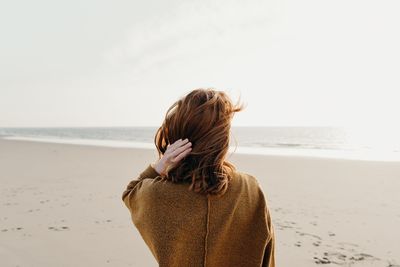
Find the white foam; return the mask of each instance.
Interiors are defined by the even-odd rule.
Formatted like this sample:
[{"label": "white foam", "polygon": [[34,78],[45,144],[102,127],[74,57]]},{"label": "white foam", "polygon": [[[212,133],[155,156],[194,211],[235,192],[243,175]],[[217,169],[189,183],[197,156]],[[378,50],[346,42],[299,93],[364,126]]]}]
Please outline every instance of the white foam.
[{"label": "white foam", "polygon": [[64,138],[38,137],[31,137],[14,136],[10,137],[4,137],[1,139],[13,140],[28,141],[39,142],[52,143],[67,144],[86,145],[93,146],[114,147],[137,148],[151,149],[155,148],[154,144],[147,143],[141,142],[128,141],[110,140],[88,139],[68,139]]},{"label": "white foam", "polygon": [[[257,147],[244,147],[238,146],[237,148],[233,147],[230,147],[228,156],[233,153],[255,155],[267,155],[290,156],[325,158],[347,159],[358,160],[383,161],[400,161],[400,152],[392,152],[377,150],[367,150],[349,151],[337,150],[317,149],[295,148],[279,148]],[[113,147],[132,148],[151,149],[155,149],[155,145],[151,143],[128,141],[108,140],[86,139],[74,139],[35,137],[11,136],[13,137],[4,137],[2,139],[52,143],[84,145],[92,146]]]}]

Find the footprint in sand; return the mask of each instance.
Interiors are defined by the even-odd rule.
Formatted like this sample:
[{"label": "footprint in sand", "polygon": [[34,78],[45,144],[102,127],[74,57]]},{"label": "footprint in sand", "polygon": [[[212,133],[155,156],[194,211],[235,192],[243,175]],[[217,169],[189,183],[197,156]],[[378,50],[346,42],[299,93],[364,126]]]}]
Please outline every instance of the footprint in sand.
[{"label": "footprint in sand", "polygon": [[303,232],[297,231],[296,232],[297,234],[301,236],[309,236],[318,240],[321,240],[321,237],[317,235]]},{"label": "footprint in sand", "polygon": [[36,210],[33,209],[29,209],[31,210],[26,211],[30,213],[31,212],[36,211],[40,211],[40,209],[34,209]]},{"label": "footprint in sand", "polygon": [[59,228],[51,226],[48,227],[49,230],[60,231],[65,230],[69,230],[69,227],[67,226],[63,226]]},{"label": "footprint in sand", "polygon": [[318,241],[311,243],[315,246],[320,246],[321,242],[322,241]]},{"label": "footprint in sand", "polygon": [[[9,230],[13,230],[11,231],[16,230],[18,231],[23,229],[23,227],[15,227],[17,228],[12,228]],[[1,232],[6,232],[10,229],[2,229]]]},{"label": "footprint in sand", "polygon": [[312,257],[314,258],[314,262],[317,264],[328,264],[332,262],[326,257],[318,258],[320,257]]},{"label": "footprint in sand", "polygon": [[10,206],[15,205],[13,206],[18,205],[20,204],[15,202],[13,202],[15,203],[7,202],[3,204],[6,206]]},{"label": "footprint in sand", "polygon": [[[106,219],[108,220],[103,220],[102,222],[107,222],[108,223],[113,221],[110,219]],[[101,223],[100,221],[96,220],[95,223],[97,224]]]},{"label": "footprint in sand", "polygon": [[293,226],[285,222],[286,223],[276,223],[277,229],[282,230],[288,229],[292,229],[293,227]]},{"label": "footprint in sand", "polygon": [[325,264],[334,263],[332,264],[342,265],[349,264],[349,266],[355,263],[355,262],[368,261],[374,261],[379,260],[379,259],[371,255],[364,253],[357,253],[350,256],[337,252],[324,252],[322,257],[313,257],[315,263],[320,264]]}]

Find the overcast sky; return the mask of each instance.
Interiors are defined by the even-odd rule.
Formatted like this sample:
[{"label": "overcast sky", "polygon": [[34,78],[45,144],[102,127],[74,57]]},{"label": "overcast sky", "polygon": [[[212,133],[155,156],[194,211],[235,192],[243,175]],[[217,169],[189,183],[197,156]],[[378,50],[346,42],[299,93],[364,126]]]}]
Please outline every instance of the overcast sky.
[{"label": "overcast sky", "polygon": [[26,1],[1,1],[0,10],[0,127],[37,126],[159,126],[168,107],[177,99],[197,87],[211,87],[228,92],[235,102],[240,95],[247,108],[234,116],[233,125],[265,125],[320,126],[398,124],[400,81],[400,1],[304,0],[237,1],[176,1],[112,1],[86,0],[54,1]]}]

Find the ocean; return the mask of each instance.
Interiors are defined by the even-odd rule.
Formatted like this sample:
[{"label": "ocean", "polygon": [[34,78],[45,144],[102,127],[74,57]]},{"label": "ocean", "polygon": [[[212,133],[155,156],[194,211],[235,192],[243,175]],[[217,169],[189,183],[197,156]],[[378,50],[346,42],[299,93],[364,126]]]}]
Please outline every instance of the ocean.
[{"label": "ocean", "polygon": [[[294,155],[359,159],[400,161],[400,142],[396,134],[391,134],[387,131],[372,131],[368,129],[355,129],[336,127],[231,127],[231,151],[236,153]],[[0,128],[0,138],[19,140],[25,140],[106,146],[121,147],[155,148],[154,137],[157,127],[61,127],[57,128]]]}]

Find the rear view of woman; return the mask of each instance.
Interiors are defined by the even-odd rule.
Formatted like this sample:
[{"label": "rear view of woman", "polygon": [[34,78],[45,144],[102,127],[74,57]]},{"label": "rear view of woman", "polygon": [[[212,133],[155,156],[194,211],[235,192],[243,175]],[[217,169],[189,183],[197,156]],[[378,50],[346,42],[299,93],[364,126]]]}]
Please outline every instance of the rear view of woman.
[{"label": "rear view of woman", "polygon": [[154,163],[149,164],[137,178],[129,183],[122,195],[122,199],[130,211],[132,220],[160,266],[173,267],[195,267],[199,266],[214,267],[238,267],[275,266],[275,236],[267,201],[255,176],[236,170],[234,165],[226,161],[229,145],[231,121],[235,112],[242,110],[242,106],[233,105],[226,93],[210,89],[196,89],[174,103],[167,111],[164,122],[155,135],[155,142],[160,158]]}]

